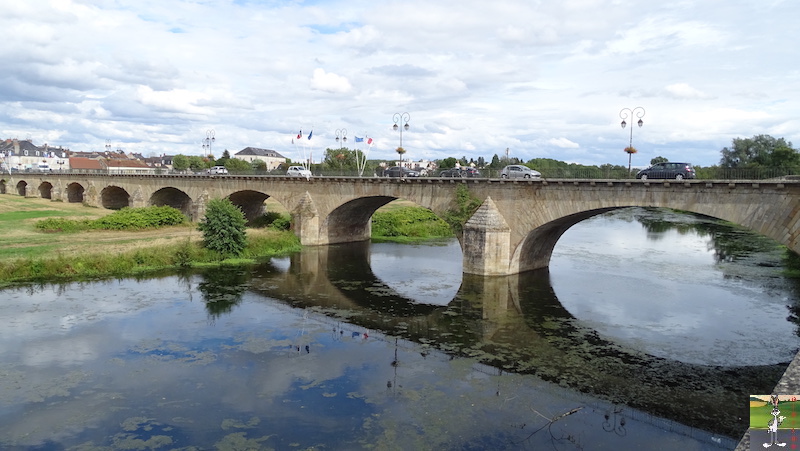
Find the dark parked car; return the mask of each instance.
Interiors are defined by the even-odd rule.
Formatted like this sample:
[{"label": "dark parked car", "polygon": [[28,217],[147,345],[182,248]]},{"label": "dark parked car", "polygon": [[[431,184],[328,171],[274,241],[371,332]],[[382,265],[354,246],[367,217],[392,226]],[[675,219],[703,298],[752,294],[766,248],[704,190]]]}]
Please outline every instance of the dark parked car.
[{"label": "dark parked car", "polygon": [[658,163],[637,173],[636,178],[644,180],[649,179],[674,179],[678,180],[689,179],[694,179],[696,175],[695,171],[691,164],[680,162],[667,162],[663,163]]},{"label": "dark parked car", "polygon": [[441,171],[439,174],[440,177],[462,177],[462,171],[458,168],[451,168]]},{"label": "dark parked car", "polygon": [[419,172],[411,170],[407,168],[396,166],[388,168],[384,172],[384,176],[389,177],[419,177]]},{"label": "dark parked car", "polygon": [[470,167],[463,167],[459,168],[452,168],[443,170],[439,175],[441,177],[466,177],[471,178],[476,177],[480,177],[480,173],[477,169]]}]

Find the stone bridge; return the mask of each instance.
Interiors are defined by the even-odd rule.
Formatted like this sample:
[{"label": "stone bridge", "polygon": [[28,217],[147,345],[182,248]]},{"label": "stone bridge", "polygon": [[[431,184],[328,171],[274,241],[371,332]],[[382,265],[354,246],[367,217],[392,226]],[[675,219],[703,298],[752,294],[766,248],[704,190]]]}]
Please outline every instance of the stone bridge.
[{"label": "stone bridge", "polygon": [[480,200],[483,204],[468,221],[460,238],[464,273],[490,276],[515,274],[548,266],[553,249],[561,235],[573,225],[590,217],[615,209],[634,206],[670,208],[698,213],[730,221],[773,239],[800,253],[798,222],[800,215],[800,182],[785,180],[740,181],[704,180],[664,181],[559,179],[514,181],[491,179],[317,177],[308,179],[276,176],[122,175],[59,173],[0,174],[0,193],[51,199],[111,209],[168,205],[179,209],[194,221],[202,220],[208,200],[215,198],[227,198],[240,207],[249,220],[263,214],[265,200],[271,198],[283,205],[292,215],[292,228],[303,245],[322,245],[369,240],[371,233],[371,216],[380,207],[396,199],[406,199],[431,210],[440,217],[457,207],[458,186],[466,187],[470,195]]}]

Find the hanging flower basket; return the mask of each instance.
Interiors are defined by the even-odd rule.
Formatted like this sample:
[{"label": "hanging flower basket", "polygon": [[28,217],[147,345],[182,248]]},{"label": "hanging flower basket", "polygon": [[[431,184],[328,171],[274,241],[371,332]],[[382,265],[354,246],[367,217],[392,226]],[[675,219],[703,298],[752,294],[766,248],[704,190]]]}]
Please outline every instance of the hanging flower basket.
[{"label": "hanging flower basket", "polygon": [[396,150],[397,153],[401,155],[405,153],[407,151],[402,147],[398,147]]},{"label": "hanging flower basket", "polygon": [[638,152],[634,147],[626,147],[625,149],[624,147],[624,152],[628,153],[629,154],[634,154]]}]

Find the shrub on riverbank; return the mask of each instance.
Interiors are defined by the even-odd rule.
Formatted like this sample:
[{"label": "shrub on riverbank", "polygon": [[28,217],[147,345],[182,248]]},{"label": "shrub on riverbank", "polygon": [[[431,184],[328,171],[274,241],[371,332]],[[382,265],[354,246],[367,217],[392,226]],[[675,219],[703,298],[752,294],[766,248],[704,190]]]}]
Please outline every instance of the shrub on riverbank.
[{"label": "shrub on riverbank", "polygon": [[444,220],[457,235],[462,235],[464,226],[481,205],[481,200],[473,196],[465,185],[459,185],[456,190],[456,205],[445,214]]},{"label": "shrub on riverbank", "polygon": [[181,224],[185,223],[187,219],[180,210],[167,206],[154,206],[141,208],[125,208],[95,220],[74,220],[56,217],[44,219],[37,222],[35,228],[45,232],[52,232],[71,233],[93,229],[102,230],[140,230]]},{"label": "shrub on riverbank", "polygon": [[274,211],[268,211],[259,217],[251,221],[249,225],[254,228],[262,228],[269,227],[278,230],[289,230],[291,223],[291,218],[289,214],[285,213],[281,213]]},{"label": "shrub on riverbank", "polygon": [[244,250],[246,243],[246,220],[243,212],[228,199],[213,199],[208,202],[205,216],[197,227],[203,234],[205,247],[226,257],[239,256]]},{"label": "shrub on riverbank", "polygon": [[439,218],[431,211],[425,208],[410,206],[384,212],[376,212],[372,218],[372,238],[378,240],[407,241],[416,241],[439,238],[452,237],[453,233],[445,222]]}]

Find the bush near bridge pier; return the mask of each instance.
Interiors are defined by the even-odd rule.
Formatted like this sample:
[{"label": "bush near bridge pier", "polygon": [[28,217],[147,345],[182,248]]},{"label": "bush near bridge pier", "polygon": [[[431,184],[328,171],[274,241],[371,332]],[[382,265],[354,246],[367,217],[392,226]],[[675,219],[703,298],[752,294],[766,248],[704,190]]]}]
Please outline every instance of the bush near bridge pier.
[{"label": "bush near bridge pier", "polygon": [[239,256],[244,251],[246,243],[246,220],[243,212],[228,199],[213,199],[207,205],[206,214],[198,228],[203,234],[205,247],[220,254],[224,257]]}]

